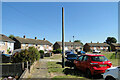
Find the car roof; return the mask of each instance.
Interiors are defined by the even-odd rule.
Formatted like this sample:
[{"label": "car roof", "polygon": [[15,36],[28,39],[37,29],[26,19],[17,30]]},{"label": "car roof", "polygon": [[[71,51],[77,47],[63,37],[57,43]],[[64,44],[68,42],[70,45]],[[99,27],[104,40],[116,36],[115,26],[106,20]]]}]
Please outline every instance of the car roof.
[{"label": "car roof", "polygon": [[66,54],[69,55],[78,55],[74,53],[70,53],[72,54]]},{"label": "car roof", "polygon": [[84,54],[82,55],[93,56],[103,56],[105,55],[97,54]]}]

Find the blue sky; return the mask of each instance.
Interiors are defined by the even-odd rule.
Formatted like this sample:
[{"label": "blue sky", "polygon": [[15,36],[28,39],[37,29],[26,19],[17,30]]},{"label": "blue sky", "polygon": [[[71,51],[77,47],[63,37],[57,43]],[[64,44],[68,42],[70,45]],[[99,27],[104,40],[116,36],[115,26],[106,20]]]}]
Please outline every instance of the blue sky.
[{"label": "blue sky", "polygon": [[116,2],[76,2],[78,3],[72,2],[65,2],[61,3],[53,2],[30,2],[23,2],[21,3],[17,2],[5,3],[5,1],[2,5],[2,33],[8,36],[11,34],[22,37],[24,35],[26,35],[27,38],[34,38],[35,36],[39,38],[37,39],[43,39],[44,37],[48,40],[53,43],[57,41],[61,41],[62,39],[62,24],[61,26],[62,20],[62,15],[61,17],[62,11],[62,7],[66,8],[65,9],[65,41],[69,41],[69,40],[73,41],[73,37],[74,35],[76,40],[80,40],[84,43],[95,42],[104,42],[108,36],[118,38],[118,3]]}]

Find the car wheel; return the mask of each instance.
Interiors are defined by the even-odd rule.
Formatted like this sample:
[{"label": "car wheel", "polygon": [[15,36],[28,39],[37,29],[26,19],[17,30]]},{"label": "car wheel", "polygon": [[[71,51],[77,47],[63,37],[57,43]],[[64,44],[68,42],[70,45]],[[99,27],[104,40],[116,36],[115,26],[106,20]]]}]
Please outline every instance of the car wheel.
[{"label": "car wheel", "polygon": [[106,80],[117,80],[111,76],[109,76],[104,79]]},{"label": "car wheel", "polygon": [[91,72],[88,68],[86,71],[86,75],[89,79],[90,78],[92,77]]}]

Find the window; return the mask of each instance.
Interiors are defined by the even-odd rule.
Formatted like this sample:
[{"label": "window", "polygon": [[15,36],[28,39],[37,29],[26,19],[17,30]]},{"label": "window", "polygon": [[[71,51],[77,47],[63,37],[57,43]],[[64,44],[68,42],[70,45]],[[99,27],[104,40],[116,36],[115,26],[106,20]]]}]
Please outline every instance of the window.
[{"label": "window", "polygon": [[70,54],[66,56],[70,58],[77,57],[77,54]]},{"label": "window", "polygon": [[108,59],[104,56],[94,56],[90,58],[93,60],[91,61],[96,61],[100,62],[104,61],[108,61]]},{"label": "window", "polygon": [[88,60],[88,56],[84,56],[84,57],[83,61],[87,61]]},{"label": "window", "polygon": [[103,47],[100,47],[100,49],[103,49]]},{"label": "window", "polygon": [[94,50],[96,50],[96,47],[94,47]]},{"label": "window", "polygon": [[32,44],[28,44],[29,47],[34,45]]},{"label": "window", "polygon": [[5,45],[5,42],[0,41],[0,45]]},{"label": "window", "polygon": [[77,59],[80,61],[82,61],[83,57],[84,56],[81,56]]},{"label": "window", "polygon": [[22,46],[26,46],[26,44],[22,44]]}]

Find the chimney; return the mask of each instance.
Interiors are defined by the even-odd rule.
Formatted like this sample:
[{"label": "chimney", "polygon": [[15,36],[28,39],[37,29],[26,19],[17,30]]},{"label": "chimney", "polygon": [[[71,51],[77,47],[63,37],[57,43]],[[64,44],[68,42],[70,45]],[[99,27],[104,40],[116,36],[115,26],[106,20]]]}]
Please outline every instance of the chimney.
[{"label": "chimney", "polygon": [[92,41],[91,42],[92,44]]},{"label": "chimney", "polygon": [[71,42],[71,40],[68,41]]},{"label": "chimney", "polygon": [[45,40],[45,38],[42,39]]},{"label": "chimney", "polygon": [[35,40],[37,40],[37,37],[35,37]]},{"label": "chimney", "polygon": [[26,39],[26,36],[25,35],[22,37]]},{"label": "chimney", "polygon": [[99,43],[98,41],[97,43]]}]

